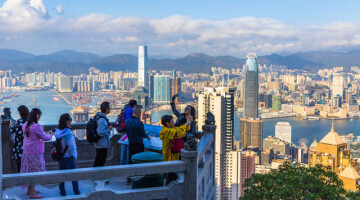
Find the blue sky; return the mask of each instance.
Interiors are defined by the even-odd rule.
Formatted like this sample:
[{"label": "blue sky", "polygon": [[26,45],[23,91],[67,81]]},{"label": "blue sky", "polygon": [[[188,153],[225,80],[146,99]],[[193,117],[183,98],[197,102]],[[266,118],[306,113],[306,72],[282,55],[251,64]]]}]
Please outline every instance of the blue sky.
[{"label": "blue sky", "polygon": [[201,0],[171,0],[135,0],[131,1],[111,0],[86,0],[86,4],[80,0],[46,0],[45,4],[50,6],[55,13],[56,6],[63,5],[66,10],[65,14],[78,17],[91,13],[103,13],[115,16],[136,16],[150,18],[161,18],[173,15],[186,15],[196,19],[222,20],[246,16],[251,16],[261,18],[271,18],[283,21],[283,22],[295,25],[307,25],[318,24],[320,25],[336,21],[355,21],[359,22],[360,18],[359,11],[360,5],[360,1],[311,0],[294,1],[284,0],[251,0],[247,1],[235,0],[216,0],[211,1]]},{"label": "blue sky", "polygon": [[346,51],[360,48],[360,15],[357,10],[360,6],[360,1],[287,1],[283,0],[241,1],[230,0],[226,1],[206,1],[202,0],[194,1],[185,0],[181,1],[139,0],[128,1],[114,0],[81,0],[0,0],[0,48],[8,48],[21,50],[36,54],[45,54],[64,49],[93,52],[102,55],[108,55],[116,53],[125,53],[136,54],[137,45],[148,45],[150,55],[162,55],[183,56],[193,52],[201,52],[213,55],[230,55],[242,57],[252,50],[260,55],[275,53],[290,53],[302,51],[317,51],[321,50],[340,51]]}]

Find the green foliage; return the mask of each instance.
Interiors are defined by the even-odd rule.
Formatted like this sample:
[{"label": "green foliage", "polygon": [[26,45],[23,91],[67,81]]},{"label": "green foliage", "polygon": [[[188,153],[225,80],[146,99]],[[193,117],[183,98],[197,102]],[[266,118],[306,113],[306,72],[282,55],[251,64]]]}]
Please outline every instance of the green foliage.
[{"label": "green foliage", "polygon": [[359,190],[355,191],[351,191],[347,192],[346,197],[346,199],[351,200],[360,200],[360,189],[358,185],[357,188]]},{"label": "green foliage", "polygon": [[250,188],[245,191],[244,196],[239,199],[242,200],[252,200],[257,199],[268,200],[277,199],[288,200],[286,199],[297,200],[303,199],[310,200],[317,200],[321,199],[326,200],[330,199],[335,200],[345,199],[346,192],[343,187],[343,183],[334,172],[330,171],[329,168],[319,165],[309,168],[303,167],[297,164],[292,166],[289,162],[286,162],[276,170],[272,170],[267,174],[254,174],[253,176],[246,180],[243,187]]}]

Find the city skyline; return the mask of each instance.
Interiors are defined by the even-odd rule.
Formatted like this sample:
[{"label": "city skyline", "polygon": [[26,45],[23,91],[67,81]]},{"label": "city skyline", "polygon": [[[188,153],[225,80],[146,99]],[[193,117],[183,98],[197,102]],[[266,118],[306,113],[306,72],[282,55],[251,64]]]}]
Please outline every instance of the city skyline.
[{"label": "city skyline", "polygon": [[[261,55],[268,55],[274,53],[286,54],[305,51],[341,51],[358,50],[360,43],[359,37],[360,29],[359,22],[356,16],[356,9],[358,2],[330,2],[320,1],[311,6],[303,2],[289,2],[283,1],[276,3],[263,1],[257,2],[246,2],[247,8],[242,10],[244,2],[203,2],[189,3],[173,2],[149,3],[144,1],[140,4],[134,5],[130,3],[109,1],[99,5],[96,1],[91,1],[85,6],[80,3],[68,1],[61,2],[42,0],[8,0],[0,2],[0,25],[5,28],[0,30],[0,36],[1,48],[13,48],[39,55],[66,49],[72,49],[78,51],[87,51],[102,55],[108,55],[114,52],[136,54],[138,45],[146,45],[152,49],[153,55],[183,56],[191,52],[206,52],[212,55],[229,55],[243,57],[250,51],[254,51]],[[307,15],[299,11],[307,9]]]}]

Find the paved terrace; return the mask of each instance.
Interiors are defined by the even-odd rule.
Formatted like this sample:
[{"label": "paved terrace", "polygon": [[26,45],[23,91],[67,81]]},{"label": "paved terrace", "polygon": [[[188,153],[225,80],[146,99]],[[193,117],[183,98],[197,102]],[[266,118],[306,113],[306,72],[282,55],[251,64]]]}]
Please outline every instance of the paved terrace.
[{"label": "paved terrace", "polygon": [[[92,144],[88,144],[85,140],[78,140],[77,143],[79,157],[77,161],[78,169],[57,171],[57,162],[52,161],[50,154],[51,141],[45,143],[45,157],[47,172],[17,174],[15,164],[11,157],[12,144],[9,132],[9,121],[0,121],[1,129],[1,142],[0,142],[2,153],[0,157],[0,171],[2,168],[0,186],[0,195],[5,199],[27,199],[26,190],[24,186],[30,184],[37,184],[36,187],[46,199],[122,199],[126,200],[139,199],[164,199],[175,200],[179,199],[210,200],[215,199],[215,193],[216,189],[214,175],[214,136],[216,125],[204,125],[200,141],[197,145],[197,151],[190,151],[182,150],[180,161],[161,162],[129,165],[119,165],[120,159],[121,146],[117,142],[121,136],[115,134],[111,139],[112,146],[108,153],[107,162],[108,166],[95,168],[91,168],[95,155],[95,150]],[[126,176],[142,176],[150,174],[168,173],[173,172],[178,173],[178,179],[167,186],[138,189],[131,189],[131,186],[126,185]],[[79,180],[81,195],[73,195],[71,181]],[[63,181],[68,182],[65,184],[68,197],[61,197],[59,193],[58,184]],[[73,124],[73,129],[84,129],[86,124]],[[45,131],[52,130],[56,125],[44,125]],[[105,180],[110,180],[110,184],[105,184]]]}]

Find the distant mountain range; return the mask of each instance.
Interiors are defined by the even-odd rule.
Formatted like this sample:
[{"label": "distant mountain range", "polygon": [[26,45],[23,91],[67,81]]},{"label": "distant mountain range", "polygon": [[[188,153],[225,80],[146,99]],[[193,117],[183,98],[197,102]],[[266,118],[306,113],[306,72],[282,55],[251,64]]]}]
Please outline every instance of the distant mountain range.
[{"label": "distant mountain range", "polygon": [[[0,49],[0,70],[12,69],[14,71],[23,71],[28,72],[41,71],[45,72],[50,71],[73,75],[88,72],[89,67],[95,67],[106,72],[111,71],[127,71],[132,72],[137,70],[137,57],[129,54],[117,54],[105,57],[85,52],[79,52],[68,50],[60,51],[46,55],[37,56],[24,52],[6,49]],[[351,66],[360,66],[360,51],[340,52],[330,52],[320,51],[316,52],[297,53],[286,56],[275,54],[264,56],[259,56],[258,59],[259,64],[268,64],[285,65],[292,69],[301,69],[314,70],[325,67],[330,68],[336,66],[343,66],[348,69]],[[182,58],[170,59],[148,59],[150,69],[154,69],[171,70],[175,69],[187,72],[209,72],[211,67],[235,68],[244,66],[245,59],[229,56],[210,56],[203,53],[192,53]]]}]

